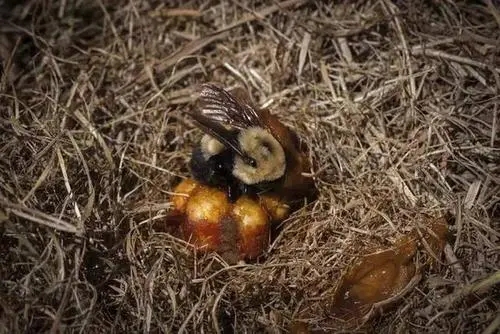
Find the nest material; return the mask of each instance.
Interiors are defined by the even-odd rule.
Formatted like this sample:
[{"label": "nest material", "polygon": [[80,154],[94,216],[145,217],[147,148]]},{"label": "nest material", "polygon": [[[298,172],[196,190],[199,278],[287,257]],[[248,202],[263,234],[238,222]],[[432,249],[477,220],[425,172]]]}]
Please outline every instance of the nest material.
[{"label": "nest material", "polygon": [[[1,62],[0,102],[0,328],[6,332],[44,331],[127,332],[287,332],[306,305],[310,329],[329,329],[326,306],[342,274],[351,263],[368,249],[386,247],[430,216],[452,214],[451,236],[442,262],[425,272],[415,288],[400,299],[392,311],[371,320],[367,328],[378,332],[405,331],[493,332],[499,325],[499,166],[500,8],[490,0],[479,3],[440,1],[393,3],[389,1],[328,2],[286,1],[237,2],[85,1],[40,0],[25,2],[1,1],[0,54]],[[170,190],[189,173],[186,167],[192,147],[201,135],[180,113],[193,107],[193,87],[211,80],[227,87],[244,86],[261,106],[266,106],[308,141],[317,168],[313,171],[320,197],[287,220],[265,257],[255,264],[228,266],[215,254],[196,254],[188,244],[154,227],[161,226],[171,205],[167,200]]]}]

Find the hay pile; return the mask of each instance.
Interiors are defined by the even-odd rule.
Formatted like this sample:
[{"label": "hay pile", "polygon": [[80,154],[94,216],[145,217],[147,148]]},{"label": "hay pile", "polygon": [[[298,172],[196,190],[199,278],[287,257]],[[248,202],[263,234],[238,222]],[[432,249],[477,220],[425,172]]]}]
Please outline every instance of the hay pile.
[{"label": "hay pile", "polygon": [[[498,275],[499,268],[500,118],[500,9],[491,2],[416,1],[392,3],[388,0],[341,2],[334,5],[300,0],[251,2],[243,1],[172,1],[169,8],[160,1],[89,1],[40,0],[34,1],[1,1],[0,46],[2,73],[0,86],[0,327],[2,332],[78,331],[89,332],[287,332],[292,322],[300,317],[313,329],[329,329],[327,304],[344,269],[369,246],[387,246],[428,218],[449,214],[451,237],[441,264],[424,272],[417,286],[402,297],[393,310],[371,320],[363,330],[400,331],[492,332],[500,326]],[[188,244],[158,230],[170,206],[168,193],[180,179],[189,175],[187,164],[192,146],[202,134],[187,122],[180,122],[181,111],[193,107],[193,86],[208,81],[247,87],[259,105],[266,105],[309,142],[317,167],[314,173],[320,198],[292,215],[265,257],[259,263],[229,267],[215,254],[196,254]]]}]

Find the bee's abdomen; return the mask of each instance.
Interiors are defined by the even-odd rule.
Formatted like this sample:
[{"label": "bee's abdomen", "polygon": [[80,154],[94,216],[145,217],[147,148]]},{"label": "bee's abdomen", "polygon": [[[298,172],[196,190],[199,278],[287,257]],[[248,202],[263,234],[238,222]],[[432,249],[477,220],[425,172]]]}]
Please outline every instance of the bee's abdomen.
[{"label": "bee's abdomen", "polygon": [[190,165],[191,172],[194,178],[200,182],[212,186],[225,186],[230,182],[231,174],[230,170],[231,170],[233,162],[233,158],[229,151],[224,151],[219,154],[212,156],[207,160],[205,155],[199,146],[193,150]]},{"label": "bee's abdomen", "polygon": [[190,162],[190,166],[191,172],[194,178],[200,182],[207,184],[211,184],[213,182],[209,182],[214,178],[215,170],[210,166],[214,164],[210,159],[206,160],[204,155],[199,145],[193,150]]}]

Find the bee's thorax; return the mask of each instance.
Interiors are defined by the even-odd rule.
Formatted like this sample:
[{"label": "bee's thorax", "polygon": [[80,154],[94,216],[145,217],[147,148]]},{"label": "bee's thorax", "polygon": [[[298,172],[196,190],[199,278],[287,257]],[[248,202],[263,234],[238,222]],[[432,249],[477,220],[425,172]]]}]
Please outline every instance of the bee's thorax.
[{"label": "bee's thorax", "polygon": [[239,135],[238,140],[241,150],[256,161],[256,166],[253,167],[248,164],[241,157],[236,156],[234,162],[233,175],[244,183],[250,185],[266,182],[271,182],[280,178],[284,175],[286,167],[286,159],[284,149],[276,139],[267,130],[260,127],[252,127],[247,129],[242,130]]}]

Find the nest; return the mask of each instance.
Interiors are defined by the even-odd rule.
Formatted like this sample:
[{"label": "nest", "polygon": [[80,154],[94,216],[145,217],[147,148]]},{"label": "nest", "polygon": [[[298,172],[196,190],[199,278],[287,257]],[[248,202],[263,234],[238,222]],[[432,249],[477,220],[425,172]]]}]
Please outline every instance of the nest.
[{"label": "nest", "polygon": [[[499,116],[500,58],[500,9],[490,0],[478,3],[443,1],[392,2],[387,0],[327,3],[300,0],[244,2],[188,1],[34,1],[0,1],[0,57],[1,61],[0,106],[0,328],[6,332],[258,332],[279,333],[297,330],[293,324],[300,319],[312,330],[333,331],[325,317],[328,304],[340,278],[354,260],[372,248],[387,247],[430,217],[448,215],[450,235],[441,261],[422,272],[419,282],[395,302],[392,310],[373,317],[358,330],[384,332],[493,332],[499,328],[500,147]],[[181,179],[189,176],[188,163],[192,147],[202,135],[181,113],[195,106],[193,92],[198,84],[211,81],[226,87],[245,86],[259,106],[266,106],[309,143],[319,197],[287,218],[266,254],[256,262],[229,266],[216,254],[200,254],[187,243],[159,229],[171,207],[168,194]]]}]

